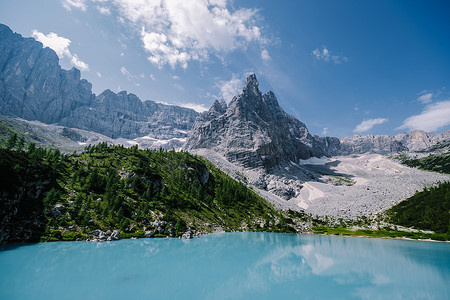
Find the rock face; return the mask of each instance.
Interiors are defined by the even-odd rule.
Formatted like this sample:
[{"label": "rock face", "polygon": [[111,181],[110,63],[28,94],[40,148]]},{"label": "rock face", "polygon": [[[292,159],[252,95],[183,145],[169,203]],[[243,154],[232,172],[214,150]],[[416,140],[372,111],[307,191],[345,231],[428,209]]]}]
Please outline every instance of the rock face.
[{"label": "rock face", "polygon": [[320,138],[327,148],[329,155],[343,155],[375,153],[386,155],[398,152],[407,151],[416,151],[430,147],[442,141],[450,139],[450,130],[443,133],[430,133],[420,130],[414,130],[410,132],[398,134],[394,136],[382,135],[355,135],[351,137],[345,137],[340,139],[334,138]]},{"label": "rock face", "polygon": [[145,136],[160,139],[187,138],[187,132],[193,125],[198,113],[191,109],[174,106],[159,104],[149,100],[142,102],[136,95],[128,94],[124,91],[117,94],[107,90],[96,97],[92,92],[90,83],[86,80],[80,78],[80,71],[75,68],[68,70],[61,69],[57,55],[53,50],[46,48],[32,38],[24,38],[20,35],[12,32],[7,26],[0,24],[0,115],[19,117],[28,120],[34,120],[49,124],[55,124],[97,132],[113,138],[124,138],[128,139]]},{"label": "rock face", "polygon": [[75,142],[89,142],[70,128],[76,128],[99,133],[114,139],[120,138],[133,139],[144,148],[176,148],[181,146],[188,136],[189,129],[194,128],[185,145],[187,149],[208,148],[223,154],[229,161],[236,162],[250,168],[261,167],[269,169],[284,162],[295,161],[313,156],[373,153],[388,154],[400,151],[413,151],[431,146],[442,140],[450,139],[450,132],[439,134],[432,134],[417,130],[392,136],[357,135],[340,139],[329,137],[322,138],[310,135],[305,125],[281,109],[274,94],[270,92],[263,94],[258,90],[258,82],[255,75],[249,76],[242,93],[234,98],[228,106],[224,101],[216,101],[209,111],[200,115],[191,109],[156,103],[150,100],[142,101],[135,95],[123,91],[117,94],[108,89],[97,96],[92,93],[91,84],[80,77],[80,71],[75,68],[68,70],[61,69],[57,55],[53,50],[43,47],[41,43],[12,32],[7,26],[0,24],[0,115],[19,117],[27,120],[60,125],[68,127],[62,134]]},{"label": "rock face", "polygon": [[117,94],[109,90],[106,90],[92,100],[89,106],[82,106],[71,111],[69,115],[58,122],[60,125],[98,132],[113,138],[126,138],[131,139],[144,136],[148,136],[161,139],[180,138],[186,137],[187,133],[193,125],[198,113],[190,109],[156,103],[150,100],[142,102],[136,95],[123,91]]},{"label": "rock face", "polygon": [[214,102],[209,111],[202,114],[198,117],[190,134],[184,148],[190,150],[205,148],[214,150],[225,156],[228,161],[238,163],[247,168],[255,168],[262,167],[266,169],[291,161],[298,162],[299,159],[305,159],[315,156],[319,157],[327,154],[322,141],[311,136],[305,124],[284,112],[280,106],[273,92],[261,93],[258,88],[258,82],[254,74],[248,77],[242,93],[234,97],[228,106],[223,100]]},{"label": "rock face", "polygon": [[69,115],[72,110],[83,105],[88,105],[93,100],[94,96],[91,91],[91,84],[85,80],[80,80],[80,70],[73,68],[69,71],[61,69],[58,58],[55,52],[48,48],[43,48],[42,44],[31,38],[24,38],[20,35],[12,32],[7,26],[0,24],[0,114],[15,116],[30,120],[36,120],[46,123],[54,123]]}]

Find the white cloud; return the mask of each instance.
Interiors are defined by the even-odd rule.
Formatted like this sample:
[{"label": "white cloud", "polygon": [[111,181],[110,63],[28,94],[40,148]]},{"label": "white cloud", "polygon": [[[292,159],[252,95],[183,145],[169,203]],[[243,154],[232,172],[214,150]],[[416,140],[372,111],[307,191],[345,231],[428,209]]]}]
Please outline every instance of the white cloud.
[{"label": "white cloud", "polygon": [[426,104],[432,102],[433,93],[429,92],[422,92],[420,96],[416,99],[420,102],[424,104]]},{"label": "white cloud", "polygon": [[62,37],[59,36],[55,33],[51,32],[47,35],[44,34],[36,30],[32,30],[32,35],[37,41],[41,42],[44,46],[44,47],[48,47],[54,50],[60,59],[61,58],[65,56],[70,56],[70,52],[68,48],[71,42],[69,39]]},{"label": "white cloud", "polygon": [[[141,85],[135,82],[141,80],[145,78],[145,74],[144,73],[138,74],[134,74],[129,71],[123,66],[120,68],[120,72],[126,77],[128,81],[134,82],[137,86],[139,86]],[[150,78],[153,80],[155,80],[154,74],[153,76],[151,73]]]},{"label": "white cloud", "polygon": [[135,76],[129,72],[126,68],[122,66],[120,70],[123,75],[127,77],[127,80],[131,81],[131,80],[135,78]]},{"label": "white cloud", "polygon": [[77,8],[83,10],[81,11],[86,11],[87,6],[86,5],[86,0],[63,0],[62,4],[64,8],[68,10],[69,11],[71,11],[72,8]]},{"label": "white cloud", "polygon": [[340,64],[348,61],[348,58],[344,56],[331,55],[330,51],[329,51],[324,45],[322,50],[317,49],[319,48],[313,50],[312,53],[313,56],[316,61],[319,61],[332,62],[336,64]]},{"label": "white cloud", "polygon": [[176,104],[178,105],[186,108],[190,108],[200,113],[205,111],[210,110],[204,104],[188,103],[179,103],[181,104]]},{"label": "white cloud", "polygon": [[179,90],[183,92],[185,92],[185,88],[182,86],[176,83],[174,83],[173,86],[174,87]]},{"label": "white cloud", "polygon": [[[267,44],[267,40],[261,34],[260,26],[257,25],[257,10],[243,8],[234,10],[227,0],[114,0],[102,3],[103,13],[112,8],[118,11],[120,20],[124,23],[131,25],[140,35],[145,50],[149,53],[148,60],[159,67],[169,65],[173,68],[180,66],[185,69],[190,61],[205,61],[212,55],[220,55],[239,49],[245,49],[252,41],[261,45]],[[85,1],[68,0],[64,2],[68,7],[86,8]],[[261,54],[264,60],[270,57],[266,49]]]},{"label": "white cloud", "polygon": [[101,14],[106,15],[111,15],[111,11],[110,8],[103,6],[96,6],[96,8]]},{"label": "white cloud", "polygon": [[450,125],[450,100],[446,101],[442,101],[427,105],[421,113],[417,115],[414,115],[404,120],[402,125],[396,129],[408,129],[410,130],[419,129],[431,132],[435,131],[444,126]]},{"label": "white cloud", "polygon": [[73,54],[71,60],[72,65],[73,65],[79,69],[83,71],[85,71],[89,70],[89,65],[84,62],[80,60],[76,54]]},{"label": "white cloud", "polygon": [[32,30],[32,35],[36,40],[42,43],[44,47],[48,47],[54,50],[59,58],[61,59],[65,57],[69,59],[72,65],[78,68],[82,71],[88,71],[90,67],[86,63],[80,60],[77,55],[70,52],[69,47],[71,42],[69,39],[59,36],[55,33],[51,32],[46,35],[36,30]]},{"label": "white cloud", "polygon": [[96,72],[97,75],[100,79],[102,76],[100,72]]},{"label": "white cloud", "polygon": [[326,126],[324,129],[323,127],[322,135],[326,136],[328,133],[328,129]]},{"label": "white cloud", "polygon": [[373,126],[377,125],[382,124],[388,121],[388,119],[384,118],[377,118],[373,119],[365,120],[358,125],[356,127],[353,131],[353,132],[358,133],[362,133],[370,130]]},{"label": "white cloud", "polygon": [[175,75],[171,77],[173,78],[171,79],[178,80],[181,78],[179,76]]},{"label": "white cloud", "polygon": [[231,80],[227,81],[221,81],[219,85],[218,85],[220,89],[220,95],[226,102],[230,102],[233,97],[238,94],[242,91],[243,83],[241,79],[236,78],[236,77],[237,76],[233,75]]},{"label": "white cloud", "polygon": [[182,103],[178,102],[174,103],[170,103],[163,101],[159,100],[155,100],[156,103],[160,103],[166,105],[174,105],[192,109],[200,113],[205,111],[210,110],[204,104],[192,103]]},{"label": "white cloud", "polygon": [[266,61],[270,60],[271,58],[268,51],[265,49],[264,48],[261,52],[261,58]]}]

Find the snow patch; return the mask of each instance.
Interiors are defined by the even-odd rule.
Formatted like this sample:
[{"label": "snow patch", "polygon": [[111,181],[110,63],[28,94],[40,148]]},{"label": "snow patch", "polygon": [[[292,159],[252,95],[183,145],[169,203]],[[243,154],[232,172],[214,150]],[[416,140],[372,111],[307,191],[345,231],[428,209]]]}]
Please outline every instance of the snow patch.
[{"label": "snow patch", "polygon": [[299,164],[302,165],[324,165],[327,163],[331,162],[332,160],[326,157],[316,158],[318,157],[311,157],[311,158],[304,160],[299,160]]},{"label": "snow patch", "polygon": [[324,192],[320,189],[319,189],[318,185],[320,185],[320,183],[314,183],[314,187],[312,182],[305,182],[304,184],[303,182],[303,187],[300,192],[299,197],[296,198],[299,200],[298,206],[303,209],[307,209],[309,206],[308,202],[309,203],[314,200],[325,196]]}]

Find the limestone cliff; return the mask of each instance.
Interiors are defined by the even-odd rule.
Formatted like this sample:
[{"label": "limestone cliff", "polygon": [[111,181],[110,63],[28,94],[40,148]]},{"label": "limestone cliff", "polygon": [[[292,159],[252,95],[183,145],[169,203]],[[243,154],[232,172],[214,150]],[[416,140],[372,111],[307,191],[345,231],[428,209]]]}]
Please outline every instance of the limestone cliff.
[{"label": "limestone cliff", "polygon": [[228,105],[223,101],[216,101],[209,110],[198,117],[184,147],[189,150],[205,148],[214,150],[225,156],[229,161],[238,163],[247,168],[255,168],[262,167],[266,169],[291,161],[297,162],[301,159],[305,159],[315,156],[319,157],[326,154],[326,150],[321,142],[310,135],[306,125],[284,111],[279,105],[274,93],[270,91],[264,94],[259,91],[258,82],[254,74],[248,77],[242,93],[234,97]]}]

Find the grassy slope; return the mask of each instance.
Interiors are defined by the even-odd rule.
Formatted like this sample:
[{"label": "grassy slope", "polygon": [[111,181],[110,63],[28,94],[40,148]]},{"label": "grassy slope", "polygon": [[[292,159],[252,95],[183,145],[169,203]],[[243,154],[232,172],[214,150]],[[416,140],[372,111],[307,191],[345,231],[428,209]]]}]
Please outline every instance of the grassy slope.
[{"label": "grassy slope", "polygon": [[409,167],[413,167],[425,170],[437,172],[442,173],[450,174],[450,152],[439,154],[431,154],[425,157],[416,159],[411,159],[404,157],[400,157],[401,162]]},{"label": "grassy slope", "polygon": [[[391,222],[404,226],[432,230],[438,233],[450,235],[450,182],[441,183],[437,186],[418,192],[413,196],[395,206],[387,211],[390,218]],[[411,167],[416,167],[425,170],[443,173],[450,174],[450,151],[438,154],[430,154],[426,157],[415,159],[411,159],[404,157],[400,158],[402,163]],[[439,149],[447,146],[450,142],[446,141],[433,147]]]},{"label": "grassy slope", "polygon": [[[217,225],[226,230],[241,230],[295,232],[291,218],[274,209],[270,204],[242,184],[230,178],[203,158],[191,155],[186,152],[139,150],[136,148],[110,147],[105,144],[100,144],[79,155],[64,156],[57,151],[30,148],[28,152],[20,151],[0,150],[0,160],[8,168],[6,176],[15,179],[0,188],[9,194],[9,199],[17,197],[17,191],[21,189],[21,183],[32,187],[34,183],[30,178],[48,178],[39,186],[41,190],[38,197],[30,197],[26,201],[33,204],[33,214],[26,214],[21,208],[11,222],[10,226],[29,230],[29,224],[38,219],[42,224],[39,230],[33,230],[33,241],[39,234],[42,241],[53,240],[69,240],[88,237],[88,233],[94,229],[109,230],[118,229],[123,237],[143,236],[145,227],[149,230],[154,230],[151,224],[156,219],[168,222],[162,235],[179,236],[188,228],[203,232],[211,232]],[[56,204],[62,204],[66,208],[61,216],[56,216],[53,212]],[[2,206],[5,206],[5,197],[2,197]],[[8,209],[2,209],[2,215]],[[259,224],[266,224],[263,228]]]}]

